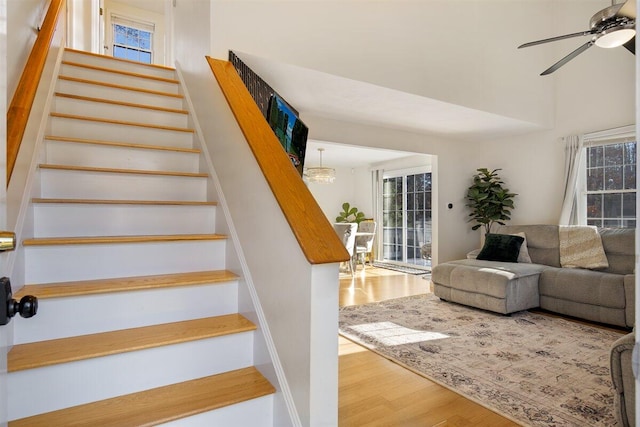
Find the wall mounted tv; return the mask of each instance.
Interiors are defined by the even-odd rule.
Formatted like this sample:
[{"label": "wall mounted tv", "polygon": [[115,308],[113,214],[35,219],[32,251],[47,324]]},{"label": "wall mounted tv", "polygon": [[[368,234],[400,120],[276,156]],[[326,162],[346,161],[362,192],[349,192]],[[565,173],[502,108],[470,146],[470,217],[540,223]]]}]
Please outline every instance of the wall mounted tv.
[{"label": "wall mounted tv", "polygon": [[308,129],[298,117],[294,111],[280,96],[274,94],[270,96],[268,111],[267,120],[289,157],[292,163],[302,177],[303,172],[304,160],[308,133]]}]

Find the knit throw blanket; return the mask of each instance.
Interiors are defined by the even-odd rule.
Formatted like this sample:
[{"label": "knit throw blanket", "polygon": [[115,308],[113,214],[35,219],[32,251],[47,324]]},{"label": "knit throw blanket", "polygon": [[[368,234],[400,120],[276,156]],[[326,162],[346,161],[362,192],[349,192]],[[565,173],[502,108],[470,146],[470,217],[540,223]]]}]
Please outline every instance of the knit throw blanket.
[{"label": "knit throw blanket", "polygon": [[560,262],[562,267],[571,268],[599,269],[608,268],[608,261],[604,251],[601,239],[596,227],[592,226],[560,226],[559,232],[560,240],[559,244],[560,256]]}]

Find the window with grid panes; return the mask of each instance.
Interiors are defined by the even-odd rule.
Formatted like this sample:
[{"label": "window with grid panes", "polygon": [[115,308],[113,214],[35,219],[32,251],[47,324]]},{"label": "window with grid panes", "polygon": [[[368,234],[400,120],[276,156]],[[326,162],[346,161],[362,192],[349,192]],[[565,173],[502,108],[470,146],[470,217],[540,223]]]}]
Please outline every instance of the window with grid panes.
[{"label": "window with grid panes", "polygon": [[153,35],[154,25],[148,24],[116,16],[112,16],[113,38],[112,36],[113,44],[112,49],[113,57],[151,64],[153,61]]},{"label": "window with grid panes", "polygon": [[636,155],[637,145],[636,141],[623,141],[598,145],[591,144],[586,147],[586,224],[601,227],[636,228]]}]

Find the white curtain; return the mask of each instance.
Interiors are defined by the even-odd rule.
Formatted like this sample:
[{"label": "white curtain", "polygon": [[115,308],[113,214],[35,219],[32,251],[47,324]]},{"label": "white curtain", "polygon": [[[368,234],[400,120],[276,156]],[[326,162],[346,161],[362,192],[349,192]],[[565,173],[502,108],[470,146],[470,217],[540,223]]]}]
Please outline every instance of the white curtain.
[{"label": "white curtain", "polygon": [[374,242],[374,256],[376,260],[383,260],[383,219],[382,210],[383,174],[384,170],[379,169],[377,170],[372,170],[372,188],[373,216],[374,220],[377,224],[376,229],[376,236]]},{"label": "white curtain", "polygon": [[582,158],[581,154],[584,142],[583,135],[572,135],[564,138],[565,146],[565,179],[564,198],[559,223],[561,225],[569,225],[577,223],[577,196],[576,185],[580,168],[580,163]]}]

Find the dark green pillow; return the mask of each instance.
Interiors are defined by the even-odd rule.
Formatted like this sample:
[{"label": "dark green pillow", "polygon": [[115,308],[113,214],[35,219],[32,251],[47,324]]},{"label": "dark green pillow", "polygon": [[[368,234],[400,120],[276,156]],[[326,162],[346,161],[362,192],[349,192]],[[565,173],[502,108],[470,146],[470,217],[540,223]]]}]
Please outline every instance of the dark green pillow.
[{"label": "dark green pillow", "polygon": [[523,237],[519,236],[499,234],[486,234],[485,243],[482,249],[476,259],[481,260],[509,262],[517,262],[518,257],[521,245],[524,241]]}]

